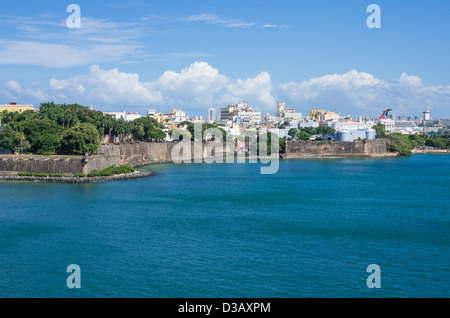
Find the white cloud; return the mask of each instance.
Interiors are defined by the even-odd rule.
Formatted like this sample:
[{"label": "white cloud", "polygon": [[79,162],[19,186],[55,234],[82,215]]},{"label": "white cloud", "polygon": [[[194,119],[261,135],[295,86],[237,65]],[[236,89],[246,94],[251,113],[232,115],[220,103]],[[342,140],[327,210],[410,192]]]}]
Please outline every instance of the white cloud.
[{"label": "white cloud", "polygon": [[57,68],[62,67],[70,67],[85,63],[91,60],[90,53],[77,50],[77,48],[59,44],[50,44],[34,42],[20,41],[0,41],[0,64],[11,64],[34,65],[38,65]]},{"label": "white cloud", "polygon": [[276,28],[279,26],[277,25],[270,24],[266,24],[261,27],[262,28]]},{"label": "white cloud", "polygon": [[270,74],[266,72],[261,72],[254,77],[244,80],[239,79],[231,83],[227,87],[227,93],[221,96],[223,100],[237,100],[242,99],[254,101],[256,105],[264,106],[258,110],[272,110],[276,103],[275,99],[272,95],[273,87],[271,80]]},{"label": "white cloud", "polygon": [[179,72],[171,71],[164,72],[157,80],[149,82],[141,82],[138,74],[120,72],[117,68],[105,70],[96,65],[91,66],[88,73],[64,79],[50,79],[47,88],[36,88],[20,89],[20,84],[15,81],[8,82],[0,93],[0,98],[10,96],[16,96],[15,99],[25,102],[31,100],[37,104],[44,101],[53,100],[58,103],[77,103],[85,105],[97,105],[143,112],[149,107],[169,110],[170,107],[181,107],[196,110],[204,110],[212,106],[221,107],[231,103],[235,103],[244,98],[252,105],[272,110],[275,105],[275,98],[271,95],[272,87],[270,75],[264,71],[253,78],[235,80],[219,73],[218,69],[214,68],[205,62],[196,62]]},{"label": "white cloud", "polygon": [[50,96],[57,101],[70,102],[76,102],[84,104],[96,104],[119,105],[127,106],[130,105],[143,105],[161,102],[162,98],[160,92],[154,91],[139,80],[139,74],[125,73],[121,72],[116,68],[109,70],[103,70],[97,65],[91,66],[88,74],[83,74],[67,79],[60,80],[54,79],[50,80],[47,90]]},{"label": "white cloud", "polygon": [[40,18],[18,17],[13,21],[11,17],[6,17],[0,24],[11,22],[7,25],[13,29],[7,40],[0,37],[0,64],[21,65],[35,65],[53,68],[60,68],[104,62],[113,62],[127,60],[139,60],[145,57],[142,46],[135,41],[146,35],[142,27],[134,23],[118,23],[105,19],[96,19],[83,16],[81,29],[68,29],[64,20],[57,23],[48,21],[59,21],[55,19],[46,19]]},{"label": "white cloud", "polygon": [[244,79],[233,79],[223,74],[206,62],[196,62],[178,72],[174,71],[167,71],[154,81],[141,81],[138,74],[122,72],[117,68],[106,70],[96,65],[91,66],[88,73],[64,79],[51,79],[46,87],[38,87],[39,82],[24,87],[14,80],[7,81],[0,90],[0,100],[16,100],[21,102],[38,104],[42,102],[52,100],[58,103],[77,103],[85,105],[94,105],[104,110],[121,110],[145,112],[149,108],[167,112],[171,107],[181,107],[193,115],[205,113],[209,107],[223,107],[230,103],[236,103],[242,100],[248,101],[249,105],[264,112],[275,113],[276,96],[282,96],[290,107],[296,108],[298,112],[308,113],[310,108],[323,108],[346,114],[374,116],[387,106],[393,108],[397,114],[416,115],[429,108],[437,116],[447,116],[450,104],[450,86],[423,86],[421,78],[403,73],[398,80],[384,80],[363,72],[352,71],[342,74],[334,74],[299,82],[291,82],[274,87],[269,73],[262,72],[253,77]]},{"label": "white cloud", "polygon": [[14,80],[10,80],[5,83],[5,88],[0,90],[0,97],[5,101],[23,101],[25,97],[26,100],[41,101],[48,100],[48,96],[45,89],[39,88],[33,88],[34,84],[30,85],[30,87],[22,87],[18,82]]},{"label": "white cloud", "polygon": [[187,21],[192,22],[204,22],[208,24],[216,24],[227,27],[234,28],[248,28],[254,25],[256,23],[250,22],[244,22],[236,20],[230,20],[221,18],[217,15],[208,13],[203,13],[205,14],[196,15],[192,15],[187,18]]},{"label": "white cloud", "polygon": [[450,105],[450,86],[423,86],[420,77],[408,75],[404,72],[398,80],[384,80],[377,78],[370,74],[353,70],[344,74],[328,75],[297,83],[293,82],[279,85],[282,96],[285,96],[288,102],[300,108],[307,109],[314,107],[325,108],[348,114],[376,114],[385,107],[389,106],[394,109],[396,113],[409,114],[419,114],[425,109],[432,109],[443,115],[447,113]]},{"label": "white cloud", "polygon": [[260,27],[263,29],[273,28],[271,29],[278,28],[283,29],[290,28],[286,25],[282,25],[272,24],[264,24],[264,25]]}]

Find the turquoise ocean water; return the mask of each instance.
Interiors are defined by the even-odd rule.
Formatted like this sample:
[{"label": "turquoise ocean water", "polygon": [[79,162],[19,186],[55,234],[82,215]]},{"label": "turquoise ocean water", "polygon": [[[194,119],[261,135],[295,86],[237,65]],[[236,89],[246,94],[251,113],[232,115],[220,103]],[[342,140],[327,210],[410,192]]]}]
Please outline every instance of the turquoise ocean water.
[{"label": "turquoise ocean water", "polygon": [[[0,297],[295,297],[450,297],[450,155],[416,155],[408,158],[301,160],[282,161],[277,175],[260,175],[258,164],[225,164],[159,165],[146,168],[157,172],[157,176],[145,179],[95,184],[0,183]],[[381,269],[381,289],[368,289],[366,268],[371,264],[378,264]],[[81,268],[81,289],[67,289],[68,264],[78,264]]]}]

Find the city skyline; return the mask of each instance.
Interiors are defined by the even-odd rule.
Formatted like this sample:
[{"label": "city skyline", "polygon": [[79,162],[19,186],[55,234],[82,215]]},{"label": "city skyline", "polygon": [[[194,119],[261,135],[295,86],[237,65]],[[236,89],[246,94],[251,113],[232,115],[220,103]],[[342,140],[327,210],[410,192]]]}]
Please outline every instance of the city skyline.
[{"label": "city skyline", "polygon": [[449,65],[450,45],[448,41],[449,25],[444,23],[450,4],[441,2],[423,3],[376,1],[381,8],[381,29],[369,29],[365,23],[369,15],[365,10],[372,1],[344,2],[319,1],[314,3],[285,1],[233,1],[229,3],[194,1],[188,4],[172,1],[163,3],[132,1],[123,3],[99,1],[94,4],[86,1],[76,1],[81,9],[81,29],[69,29],[65,23],[70,14],[66,9],[70,3],[46,1],[37,3],[10,3],[2,5],[0,47],[0,103],[11,101],[38,106],[40,102],[77,103],[106,111],[121,111],[145,113],[147,109],[169,110],[179,106],[191,114],[207,117],[209,108],[218,108],[245,100],[258,111],[274,114],[279,100],[303,112],[312,108],[328,109],[339,113],[370,117],[377,116],[383,108],[392,107],[397,115],[419,115],[429,109],[436,118],[447,117],[450,103],[450,69]]}]

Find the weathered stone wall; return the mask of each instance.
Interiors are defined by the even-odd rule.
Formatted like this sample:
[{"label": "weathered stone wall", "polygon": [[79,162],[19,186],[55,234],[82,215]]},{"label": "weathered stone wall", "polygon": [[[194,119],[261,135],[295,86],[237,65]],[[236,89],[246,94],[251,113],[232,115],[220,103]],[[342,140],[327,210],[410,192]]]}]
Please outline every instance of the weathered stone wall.
[{"label": "weathered stone wall", "polygon": [[[99,146],[98,155],[85,157],[31,157],[8,155],[0,155],[0,171],[5,173],[12,172],[51,173],[71,174],[88,173],[93,170],[102,170],[111,166],[119,166],[123,164],[134,166],[140,165],[171,162],[172,161],[171,154],[175,143],[169,142],[156,143],[138,142],[133,143],[111,144]],[[286,158],[310,158],[333,157],[365,157],[388,156],[385,140],[362,140],[364,141],[346,142],[294,142],[288,141],[286,145]],[[194,145],[191,143],[191,153],[199,156],[194,150]],[[224,148],[224,153],[233,149]],[[207,148],[203,148],[204,156]]]},{"label": "weathered stone wall", "polygon": [[109,159],[110,161],[117,160],[116,165],[120,164],[137,165],[158,163],[171,162],[171,153],[174,143],[164,143],[137,142],[133,143],[128,143],[104,145],[99,147],[98,155]]},{"label": "weathered stone wall", "polygon": [[89,156],[85,158],[85,162],[86,164],[84,165],[82,173],[87,174],[92,171],[96,170],[100,171],[112,166],[118,166],[122,165],[121,161],[119,156],[110,156],[96,155],[94,156]]},{"label": "weathered stone wall", "polygon": [[98,155],[83,157],[41,157],[4,155],[0,155],[0,172],[8,173],[6,172],[17,172],[61,174],[78,174],[82,173],[87,174],[93,170],[102,170],[111,166],[118,166],[125,164],[134,166],[148,164],[171,162],[171,153],[174,143],[125,143],[121,144],[110,144],[99,147]]},{"label": "weathered stone wall", "polygon": [[20,157],[12,155],[8,156],[0,156],[0,171],[26,172],[35,173],[48,173],[71,174],[83,173],[85,166],[84,157]]},{"label": "weathered stone wall", "polygon": [[385,156],[389,155],[387,149],[385,140],[361,140],[363,141],[347,142],[323,142],[301,141],[295,142],[287,141],[286,146],[286,158],[310,158],[333,157],[370,157]]},{"label": "weathered stone wall", "polygon": [[[167,163],[172,162],[172,151],[176,143],[172,142],[151,143],[149,142],[136,142],[132,143],[112,144],[101,146],[98,152],[100,156],[111,158],[119,158],[120,164],[135,165],[139,165],[161,163]],[[195,148],[193,143],[191,143],[191,158],[204,158],[208,152],[207,148],[204,144],[202,149],[201,147],[199,152]],[[224,153],[233,151],[227,144],[221,149],[215,149],[216,151]]]}]

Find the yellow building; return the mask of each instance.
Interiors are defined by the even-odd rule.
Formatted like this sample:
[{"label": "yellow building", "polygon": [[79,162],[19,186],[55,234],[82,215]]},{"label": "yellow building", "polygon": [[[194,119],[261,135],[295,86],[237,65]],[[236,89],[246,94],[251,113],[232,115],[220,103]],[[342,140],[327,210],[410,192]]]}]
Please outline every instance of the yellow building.
[{"label": "yellow building", "polygon": [[324,110],[311,109],[309,117],[310,117],[317,121],[322,121],[322,116],[327,112]]},{"label": "yellow building", "polygon": [[147,112],[147,116],[156,120],[158,123],[163,124],[171,124],[172,122],[168,115],[157,112],[155,111],[157,110],[148,110]]},{"label": "yellow building", "polygon": [[18,104],[15,102],[10,102],[10,103],[6,105],[1,105],[0,103],[0,113],[4,111],[5,110],[9,112],[17,112],[21,113],[28,110],[33,110],[33,105],[22,105]]}]

